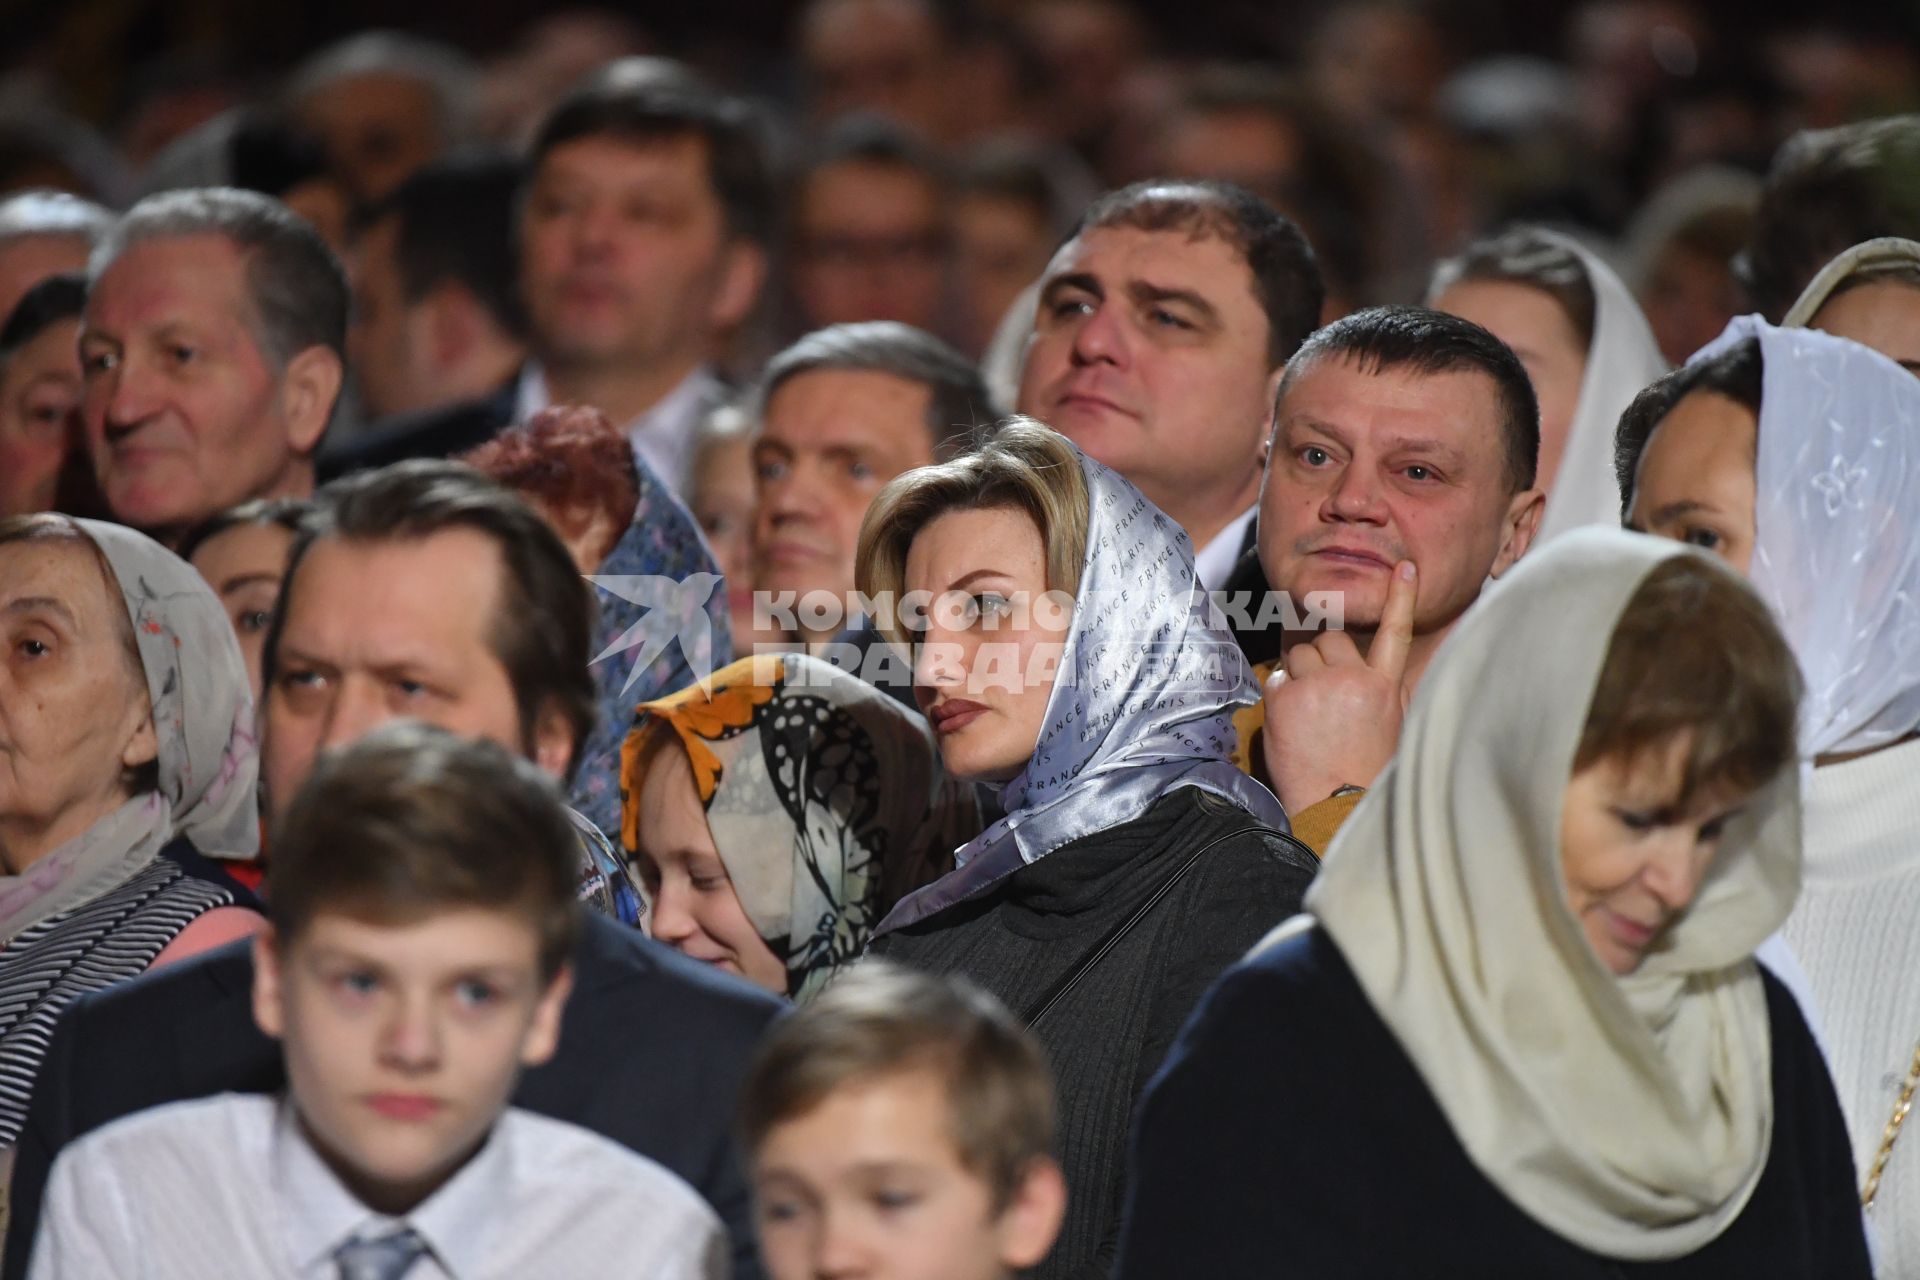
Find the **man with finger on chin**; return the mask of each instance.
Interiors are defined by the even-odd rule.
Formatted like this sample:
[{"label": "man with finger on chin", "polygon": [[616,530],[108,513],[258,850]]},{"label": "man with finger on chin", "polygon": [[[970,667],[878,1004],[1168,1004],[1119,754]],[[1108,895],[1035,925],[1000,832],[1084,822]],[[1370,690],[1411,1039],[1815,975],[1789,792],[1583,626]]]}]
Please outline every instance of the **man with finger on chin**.
[{"label": "man with finger on chin", "polygon": [[1314,618],[1313,593],[1335,593],[1342,628],[1286,633],[1281,663],[1257,670],[1263,681],[1262,705],[1239,716],[1241,766],[1270,785],[1294,818],[1296,835],[1320,851],[1356,800],[1394,754],[1406,703],[1437,648],[1488,581],[1505,573],[1529,547],[1545,501],[1535,486],[1539,410],[1524,368],[1506,345],[1472,322],[1419,307],[1383,307],[1355,313],[1313,334],[1290,361],[1278,389],[1259,505],[1258,555],[1272,587],[1291,596],[1294,617]]}]

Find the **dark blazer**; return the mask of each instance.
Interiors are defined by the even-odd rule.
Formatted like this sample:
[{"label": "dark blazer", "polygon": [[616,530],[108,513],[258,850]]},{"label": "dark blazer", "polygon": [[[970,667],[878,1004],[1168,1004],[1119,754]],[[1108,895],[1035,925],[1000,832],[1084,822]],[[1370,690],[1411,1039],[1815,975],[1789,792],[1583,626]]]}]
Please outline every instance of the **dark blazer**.
[{"label": "dark blazer", "polygon": [[449,458],[486,443],[512,423],[518,406],[518,376],[484,397],[382,419],[346,441],[337,449],[323,450],[317,461],[318,478],[323,481],[413,458]]},{"label": "dark blazer", "polygon": [[1626,1280],[1868,1280],[1870,1272],[1847,1132],[1824,1062],[1792,996],[1762,969],[1769,1018],[1774,1117],[1767,1163],[1748,1203],[1718,1237],[1684,1258],[1636,1263],[1601,1257],[1561,1237],[1520,1209],[1473,1163],[1411,1059],[1376,1011],[1331,936],[1317,926],[1234,967],[1215,985],[1185,1028],[1139,1108],[1131,1192],[1117,1280],[1202,1276],[1214,1280]]},{"label": "dark blazer", "polygon": [[[1230,600],[1237,593],[1243,594],[1245,619],[1250,624],[1257,622],[1262,601],[1271,588],[1259,557],[1257,538],[1258,517],[1249,524],[1239,558],[1220,590]],[[1282,629],[1277,625],[1258,630],[1241,625],[1237,617],[1229,628],[1250,665],[1275,662],[1281,655]]]},{"label": "dark blazer", "polygon": [[[590,1129],[653,1159],[694,1186],[724,1220],[732,1243],[734,1277],[761,1277],[752,1231],[748,1187],[731,1137],[736,1096],[758,1039],[785,1006],[775,998],[589,912],[574,956],[575,980],[555,1057],[523,1074],[513,1104]],[[228,1092],[273,1092],[286,1082],[278,1045],[258,1030],[251,1016],[252,945],[242,941],[81,999],[64,1016],[45,1058],[16,1153],[3,1272],[10,1277],[25,1276],[50,1165],[63,1145],[119,1117],[151,1106]]]}]

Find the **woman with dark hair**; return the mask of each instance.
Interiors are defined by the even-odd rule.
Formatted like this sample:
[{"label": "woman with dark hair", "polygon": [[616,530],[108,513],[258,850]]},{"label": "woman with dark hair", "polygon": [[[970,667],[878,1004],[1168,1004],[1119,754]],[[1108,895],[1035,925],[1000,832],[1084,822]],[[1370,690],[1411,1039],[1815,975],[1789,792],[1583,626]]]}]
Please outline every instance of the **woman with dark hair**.
[{"label": "woman with dark hair", "polygon": [[1613,430],[1628,400],[1669,368],[1635,299],[1613,270],[1573,238],[1538,227],[1518,226],[1476,243],[1434,268],[1427,305],[1482,325],[1512,349],[1526,369],[1539,403],[1539,453],[1535,485],[1549,494],[1535,546],[1578,526],[1615,523],[1619,503],[1611,462]]},{"label": "woman with dark hair", "polygon": [[85,515],[102,510],[79,425],[78,408],[82,391],[77,337],[86,298],[86,282],[79,273],[49,277],[28,290],[0,327],[0,518],[56,510]]},{"label": "woman with dark hair", "polygon": [[1920,962],[1920,695],[1920,380],[1876,350],[1812,329],[1777,328],[1744,316],[1684,368],[1643,392],[1620,422],[1619,466],[1632,526],[1707,549],[1744,573],[1774,612],[1807,682],[1798,752],[1807,764],[1804,889],[1781,934],[1805,972],[1852,1142],[1860,1195],[1870,1208],[1883,1274],[1903,1277],[1920,1268],[1920,1143],[1905,1135],[1907,1108],[1920,1084],[1920,986],[1909,979]]},{"label": "woman with dark hair", "polygon": [[1843,1122],[1818,1048],[1793,998],[1753,957],[1791,910],[1801,871],[1794,717],[1801,687],[1792,654],[1761,600],[1710,558],[1621,531],[1589,529],[1533,554],[1464,618],[1420,685],[1394,762],[1340,830],[1305,908],[1210,992],[1143,1102],[1120,1277],[1473,1277],[1477,1280],[1598,1280],[1621,1275],[1832,1280],[1870,1275]]},{"label": "woman with dark hair", "polygon": [[263,649],[275,613],[291,547],[302,520],[313,509],[310,502],[294,499],[263,499],[246,503],[215,516],[186,534],[177,550],[215,590],[228,614],[243,653],[257,705],[262,693]]},{"label": "woman with dark hair", "polygon": [[958,869],[906,898],[879,926],[870,952],[926,970],[964,975],[987,988],[1036,1029],[1070,1102],[1062,1117],[1059,1154],[1070,1185],[1067,1225],[1051,1257],[1033,1276],[1107,1277],[1113,1261],[1124,1191],[1124,1148],[1136,1098],[1205,987],[1274,924],[1294,913],[1317,865],[1311,852],[1288,836],[1279,802],[1230,762],[1232,710],[1257,698],[1238,646],[1210,625],[1186,534],[1127,481],[1039,423],[1016,417],[963,457],[897,477],[869,508],[858,548],[858,588],[870,598],[926,604],[880,623],[893,643],[912,646],[916,700],[931,722],[947,773],[994,790],[1003,815],[955,853]]}]

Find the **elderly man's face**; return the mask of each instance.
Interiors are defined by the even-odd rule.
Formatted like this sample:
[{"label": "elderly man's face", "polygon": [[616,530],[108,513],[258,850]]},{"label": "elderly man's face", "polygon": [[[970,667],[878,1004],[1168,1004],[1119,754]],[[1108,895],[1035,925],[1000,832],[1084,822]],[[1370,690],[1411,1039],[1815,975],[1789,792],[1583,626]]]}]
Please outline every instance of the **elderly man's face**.
[{"label": "elderly man's face", "polygon": [[82,332],[83,421],[96,472],[115,517],[136,528],[174,532],[250,498],[299,493],[311,483],[305,461],[324,429],[332,394],[319,406],[271,363],[259,345],[242,252],[223,236],[208,233],[138,242],[117,257],[93,286]]}]

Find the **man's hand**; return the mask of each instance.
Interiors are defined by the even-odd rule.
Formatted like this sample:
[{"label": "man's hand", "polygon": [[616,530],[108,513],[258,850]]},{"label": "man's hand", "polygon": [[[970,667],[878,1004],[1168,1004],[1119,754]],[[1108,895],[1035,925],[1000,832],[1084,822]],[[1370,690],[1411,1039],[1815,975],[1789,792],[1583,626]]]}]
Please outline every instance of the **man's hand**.
[{"label": "man's hand", "polygon": [[1363,659],[1350,634],[1333,630],[1289,650],[1263,690],[1264,753],[1268,774],[1284,807],[1292,814],[1327,798],[1342,785],[1370,786],[1395,752],[1408,699],[1404,678],[1412,640],[1418,573],[1411,559],[1395,565],[1380,623],[1368,653]]}]

